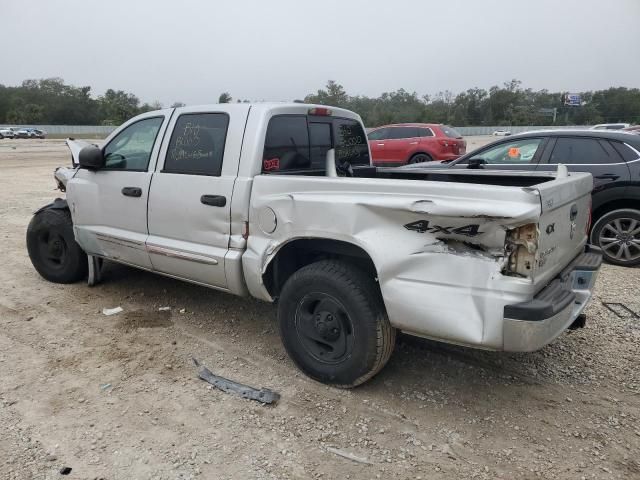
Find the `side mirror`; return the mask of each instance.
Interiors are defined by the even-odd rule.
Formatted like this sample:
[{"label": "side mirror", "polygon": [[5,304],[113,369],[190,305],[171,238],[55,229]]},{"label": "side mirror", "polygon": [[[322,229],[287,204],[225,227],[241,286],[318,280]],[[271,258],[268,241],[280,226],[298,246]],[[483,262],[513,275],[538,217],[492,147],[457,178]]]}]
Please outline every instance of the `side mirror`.
[{"label": "side mirror", "polygon": [[484,168],[483,166],[487,163],[485,159],[479,158],[473,158],[468,161],[468,164],[467,168],[470,169],[480,169]]},{"label": "side mirror", "polygon": [[94,170],[103,167],[105,163],[105,160],[101,149],[93,145],[89,145],[82,148],[79,153],[78,158],[79,164],[81,168],[92,169]]}]

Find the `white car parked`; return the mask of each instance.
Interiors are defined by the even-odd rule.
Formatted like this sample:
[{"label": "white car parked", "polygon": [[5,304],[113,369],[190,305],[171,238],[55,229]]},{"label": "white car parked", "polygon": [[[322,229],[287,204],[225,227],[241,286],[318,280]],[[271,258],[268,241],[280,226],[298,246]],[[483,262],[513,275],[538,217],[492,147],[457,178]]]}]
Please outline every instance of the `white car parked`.
[{"label": "white car parked", "polygon": [[5,127],[1,127],[0,130],[0,139],[7,138],[12,138],[16,137],[14,132],[11,128]]},{"label": "white car parked", "polygon": [[511,131],[502,129],[497,129],[491,134],[494,136],[509,136],[511,135]]},{"label": "white car parked", "polygon": [[607,123],[605,124],[598,124],[591,127],[592,130],[619,130],[630,127],[632,125],[628,123]]}]

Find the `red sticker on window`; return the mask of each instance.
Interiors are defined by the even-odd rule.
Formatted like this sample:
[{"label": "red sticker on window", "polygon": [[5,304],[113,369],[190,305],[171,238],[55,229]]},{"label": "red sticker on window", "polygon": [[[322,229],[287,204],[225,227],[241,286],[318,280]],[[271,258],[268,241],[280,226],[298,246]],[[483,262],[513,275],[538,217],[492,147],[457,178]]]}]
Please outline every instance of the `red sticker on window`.
[{"label": "red sticker on window", "polygon": [[277,170],[280,168],[279,165],[279,158],[275,158],[271,159],[264,159],[263,162],[263,170],[268,171],[273,170]]}]

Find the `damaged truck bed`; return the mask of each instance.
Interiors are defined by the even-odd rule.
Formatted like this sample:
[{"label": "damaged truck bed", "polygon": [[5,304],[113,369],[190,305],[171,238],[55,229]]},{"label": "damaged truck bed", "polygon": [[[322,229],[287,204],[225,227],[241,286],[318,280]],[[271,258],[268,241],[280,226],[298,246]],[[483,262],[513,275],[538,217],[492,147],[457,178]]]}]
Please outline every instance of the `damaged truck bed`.
[{"label": "damaged truck bed", "polygon": [[[550,343],[577,319],[588,302],[601,259],[600,252],[586,244],[592,183],[590,174],[568,174],[562,165],[556,173],[418,169],[402,170],[371,167],[367,140],[359,116],[345,110],[299,104],[247,104],[176,108],[146,113],[125,123],[108,138],[103,149],[69,142],[75,167],[57,171],[56,178],[67,194],[66,203],[58,202],[40,211],[31,223],[34,239],[42,222],[37,217],[67,207],[76,262],[108,259],[235,294],[277,303],[280,329],[285,348],[295,363],[311,378],[344,387],[359,385],[380,370],[391,355],[396,330],[447,342],[494,350],[531,351]],[[33,264],[46,279],[61,281],[55,270],[30,247]],[[83,278],[87,270],[70,268],[68,280]]]}]

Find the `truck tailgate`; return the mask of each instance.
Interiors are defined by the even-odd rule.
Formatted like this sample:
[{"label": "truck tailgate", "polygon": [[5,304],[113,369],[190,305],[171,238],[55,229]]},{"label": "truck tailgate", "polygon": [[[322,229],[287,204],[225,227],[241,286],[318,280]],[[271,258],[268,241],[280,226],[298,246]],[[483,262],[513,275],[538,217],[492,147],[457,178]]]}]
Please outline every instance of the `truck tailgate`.
[{"label": "truck tailgate", "polygon": [[593,183],[591,175],[587,173],[573,173],[568,176],[559,175],[555,180],[536,185],[534,189],[539,193],[541,204],[541,215],[538,227],[538,243],[536,265],[534,276],[536,283],[550,279],[558,273],[582,251],[588,235],[588,224],[590,220],[591,194]]}]

